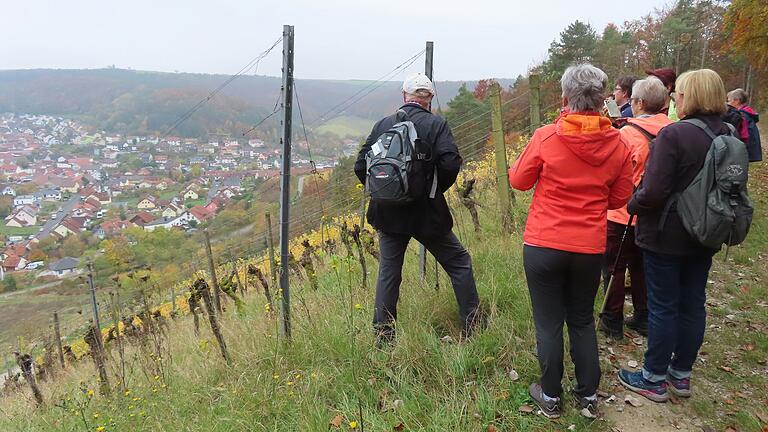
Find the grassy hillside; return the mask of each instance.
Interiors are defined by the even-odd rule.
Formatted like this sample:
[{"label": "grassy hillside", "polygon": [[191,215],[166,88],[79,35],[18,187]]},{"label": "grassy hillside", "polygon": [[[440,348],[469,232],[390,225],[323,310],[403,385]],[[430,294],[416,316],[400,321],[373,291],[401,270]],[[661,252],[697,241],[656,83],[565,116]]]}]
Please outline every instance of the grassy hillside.
[{"label": "grassy hillside", "polygon": [[[468,341],[460,340],[455,301],[447,279],[442,271],[437,279],[430,259],[426,280],[418,278],[416,244],[408,250],[400,301],[397,343],[391,349],[376,349],[371,327],[376,262],[368,255],[368,288],[361,285],[361,271],[356,257],[348,258],[341,244],[334,252],[322,253],[316,264],[320,287],[313,291],[306,281],[292,281],[293,342],[287,344],[279,337],[277,316],[265,308],[264,293],[251,287],[240,312],[229,301],[223,319],[223,334],[233,359],[230,366],[223,361],[207,323],[198,337],[188,316],[167,323],[160,335],[161,356],[151,355],[154,337],[133,342],[127,349],[126,388],[118,388],[110,398],[99,394],[94,366],[87,358],[59,373],[55,381],[42,384],[46,406],[34,409],[27,386],[0,399],[0,431],[322,431],[326,430],[411,431],[535,431],[558,430],[609,430],[616,425],[621,431],[724,430],[728,425],[742,431],[759,431],[766,422],[768,339],[768,266],[765,253],[768,242],[768,222],[765,218],[767,167],[755,166],[752,191],[758,210],[748,243],[731,250],[728,260],[719,253],[710,279],[709,326],[703,351],[694,376],[694,397],[688,401],[634,408],[623,403],[623,394],[613,374],[630,360],[642,361],[643,339],[626,338],[620,343],[599,339],[604,373],[602,390],[620,400],[601,404],[605,417],[595,421],[584,420],[570,406],[564,418],[554,423],[527,411],[527,385],[537,377],[533,322],[522,268],[520,234],[506,235],[499,231],[493,184],[484,168],[478,188],[482,233],[472,232],[468,213],[454,201],[458,235],[472,253],[482,303],[490,315],[489,328]],[[528,194],[517,194],[516,224],[523,225]],[[110,377],[114,386],[119,358],[113,344],[110,350]],[[573,367],[566,361],[566,382],[573,380]]]}]

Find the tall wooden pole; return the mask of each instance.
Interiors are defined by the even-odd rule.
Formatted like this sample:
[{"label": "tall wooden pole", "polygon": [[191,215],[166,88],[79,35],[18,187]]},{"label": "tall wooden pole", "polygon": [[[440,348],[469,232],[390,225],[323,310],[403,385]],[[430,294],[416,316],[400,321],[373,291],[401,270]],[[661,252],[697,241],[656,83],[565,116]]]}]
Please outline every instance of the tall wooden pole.
[{"label": "tall wooden pole", "polygon": [[290,177],[291,163],[291,144],[292,122],[294,51],[294,26],[284,25],[283,30],[283,56],[282,79],[283,127],[282,137],[283,157],[281,167],[281,195],[280,218],[280,252],[281,256],[280,271],[281,313],[281,334],[290,341],[291,338],[289,279],[289,270],[288,266],[290,261],[289,238]]},{"label": "tall wooden pole", "polygon": [[541,124],[541,118],[540,114],[541,108],[540,85],[540,78],[538,74],[529,74],[529,87],[530,91],[529,95],[530,115],[530,129],[531,135]]},{"label": "tall wooden pole", "polygon": [[212,281],[213,295],[213,303],[217,313],[221,314],[222,312],[220,297],[219,293],[220,293],[218,282],[212,251],[210,240],[210,235],[206,227],[204,231],[204,236],[207,256],[208,260],[210,276]]},{"label": "tall wooden pole", "polygon": [[512,233],[512,220],[510,208],[510,188],[507,175],[507,163],[505,137],[503,125],[500,84],[494,83],[490,89],[490,97],[492,121],[492,128],[495,147],[496,171],[499,204],[500,208],[502,227],[503,231],[507,233]]}]

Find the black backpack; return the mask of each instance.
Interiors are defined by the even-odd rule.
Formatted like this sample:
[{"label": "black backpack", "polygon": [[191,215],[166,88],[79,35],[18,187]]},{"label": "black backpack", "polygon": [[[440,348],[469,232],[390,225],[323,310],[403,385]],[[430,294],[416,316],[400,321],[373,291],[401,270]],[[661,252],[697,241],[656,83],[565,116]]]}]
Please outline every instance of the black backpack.
[{"label": "black backpack", "polygon": [[366,155],[366,190],[372,200],[392,204],[408,203],[425,197],[434,198],[437,190],[437,172],[435,167],[433,175],[431,189],[427,192],[427,180],[426,163],[430,160],[425,153],[419,152],[422,143],[419,138],[413,122],[407,120],[407,113],[401,109],[396,114],[396,123],[389,129],[380,135]]},{"label": "black backpack", "polygon": [[705,123],[698,119],[686,119],[681,121],[690,123],[705,131],[712,141],[703,166],[689,186],[669,201],[677,203],[677,211],[684,227],[693,238],[706,247],[719,250],[723,244],[730,246],[739,244],[744,241],[749,231],[754,209],[747,192],[748,170],[749,163],[746,148],[741,140],[735,136],[735,130],[729,123],[730,135],[715,135]]}]

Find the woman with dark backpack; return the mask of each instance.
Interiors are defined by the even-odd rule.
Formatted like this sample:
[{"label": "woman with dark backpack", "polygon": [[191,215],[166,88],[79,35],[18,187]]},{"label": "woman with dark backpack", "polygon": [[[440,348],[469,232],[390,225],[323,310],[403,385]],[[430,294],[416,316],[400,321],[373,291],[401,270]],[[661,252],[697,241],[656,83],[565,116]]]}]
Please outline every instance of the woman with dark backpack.
[{"label": "woman with dark backpack", "polygon": [[751,107],[747,103],[748,95],[743,89],[739,88],[732,91],[727,94],[729,113],[731,112],[731,106],[740,115],[743,121],[740,127],[736,127],[740,137],[746,144],[750,162],[762,161],[762,153],[760,133],[757,127],[759,120],[759,114]]},{"label": "woman with dark backpack", "polygon": [[620,382],[627,388],[656,402],[665,402],[669,398],[668,391],[680,397],[691,396],[690,378],[692,369],[704,338],[706,313],[705,308],[705,290],[713,255],[718,251],[704,246],[692,237],[685,228],[676,208],[676,195],[686,189],[702,169],[713,140],[707,132],[685,119],[699,119],[716,135],[730,134],[730,130],[720,118],[726,111],[726,96],[723,82],[717,73],[708,69],[685,72],[676,81],[676,107],[682,121],[667,126],[658,133],[650,152],[643,181],[628,204],[629,212],[637,215],[636,243],[643,251],[648,299],[648,345],[642,370],[637,372],[621,370],[618,375]]}]

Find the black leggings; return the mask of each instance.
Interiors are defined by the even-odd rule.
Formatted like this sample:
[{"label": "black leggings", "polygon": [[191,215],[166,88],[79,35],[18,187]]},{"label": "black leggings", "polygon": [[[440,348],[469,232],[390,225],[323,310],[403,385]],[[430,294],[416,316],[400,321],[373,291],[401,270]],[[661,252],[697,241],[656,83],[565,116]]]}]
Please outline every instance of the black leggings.
[{"label": "black leggings", "polygon": [[574,363],[577,382],[576,393],[585,397],[596,394],[601,375],[593,314],[594,302],[600,280],[602,259],[602,254],[582,254],[525,245],[524,250],[524,266],[533,309],[536,334],[538,358],[541,370],[541,385],[546,396],[557,397],[562,393],[563,359],[563,324],[568,323],[571,357]]}]

